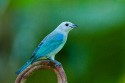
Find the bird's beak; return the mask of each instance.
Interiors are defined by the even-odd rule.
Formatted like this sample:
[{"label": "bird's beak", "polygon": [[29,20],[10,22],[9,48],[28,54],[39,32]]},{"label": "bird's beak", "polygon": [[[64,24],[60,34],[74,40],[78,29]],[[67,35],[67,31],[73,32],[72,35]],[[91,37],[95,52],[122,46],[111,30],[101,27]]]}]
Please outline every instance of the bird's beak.
[{"label": "bird's beak", "polygon": [[71,28],[79,27],[76,25],[76,24],[72,24]]}]

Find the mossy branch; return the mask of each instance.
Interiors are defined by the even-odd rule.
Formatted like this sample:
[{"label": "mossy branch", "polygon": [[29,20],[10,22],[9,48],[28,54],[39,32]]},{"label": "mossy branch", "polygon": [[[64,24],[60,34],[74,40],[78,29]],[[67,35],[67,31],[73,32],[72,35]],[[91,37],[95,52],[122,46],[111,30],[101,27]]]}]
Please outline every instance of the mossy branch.
[{"label": "mossy branch", "polygon": [[49,69],[55,72],[57,76],[58,82],[59,83],[67,83],[67,80],[65,72],[62,66],[58,61],[54,60],[55,61],[49,60],[43,60],[35,62],[28,67],[22,72],[18,75],[15,81],[15,83],[26,83],[26,81],[31,74],[35,71],[45,69]]}]

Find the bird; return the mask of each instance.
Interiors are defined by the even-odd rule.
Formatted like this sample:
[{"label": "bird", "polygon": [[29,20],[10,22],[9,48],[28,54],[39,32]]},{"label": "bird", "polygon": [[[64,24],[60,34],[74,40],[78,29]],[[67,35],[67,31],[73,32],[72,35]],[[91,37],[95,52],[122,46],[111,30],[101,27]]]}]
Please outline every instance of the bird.
[{"label": "bird", "polygon": [[63,22],[49,34],[42,40],[38,46],[34,51],[32,54],[31,58],[16,72],[17,76],[19,74],[28,67],[28,66],[37,61],[43,59],[55,60],[55,56],[63,47],[67,40],[68,34],[73,28],[78,27],[77,25],[67,21]]}]

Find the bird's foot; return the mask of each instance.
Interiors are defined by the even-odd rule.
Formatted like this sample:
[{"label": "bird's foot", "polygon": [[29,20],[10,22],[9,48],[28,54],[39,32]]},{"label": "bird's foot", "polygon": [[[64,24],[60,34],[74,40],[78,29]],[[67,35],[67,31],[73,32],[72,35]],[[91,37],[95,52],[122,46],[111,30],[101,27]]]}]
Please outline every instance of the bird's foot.
[{"label": "bird's foot", "polygon": [[54,61],[55,64],[54,65],[55,67],[62,66],[62,65],[59,61],[55,60]]},{"label": "bird's foot", "polygon": [[52,63],[54,67],[62,66],[62,65],[59,61],[55,60],[51,60],[50,58],[49,62],[51,65]]}]

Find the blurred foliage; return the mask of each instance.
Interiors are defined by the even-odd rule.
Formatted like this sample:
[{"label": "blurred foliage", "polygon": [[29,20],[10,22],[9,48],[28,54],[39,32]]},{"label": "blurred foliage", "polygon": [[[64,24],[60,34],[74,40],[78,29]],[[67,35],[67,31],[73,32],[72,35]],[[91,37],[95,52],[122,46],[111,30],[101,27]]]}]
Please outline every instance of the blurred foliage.
[{"label": "blurred foliage", "polygon": [[[71,31],[69,35],[68,40],[66,44],[62,50],[56,55],[56,59],[62,63],[68,78],[69,83],[125,83],[125,0],[67,0],[11,0],[0,0],[0,83],[13,83],[16,77],[15,73],[30,57],[32,53],[42,39],[55,28],[59,24],[64,21],[70,21],[78,25],[78,28]],[[29,78],[27,83],[56,83],[56,75],[50,71],[44,70],[42,71],[37,71]]]}]

